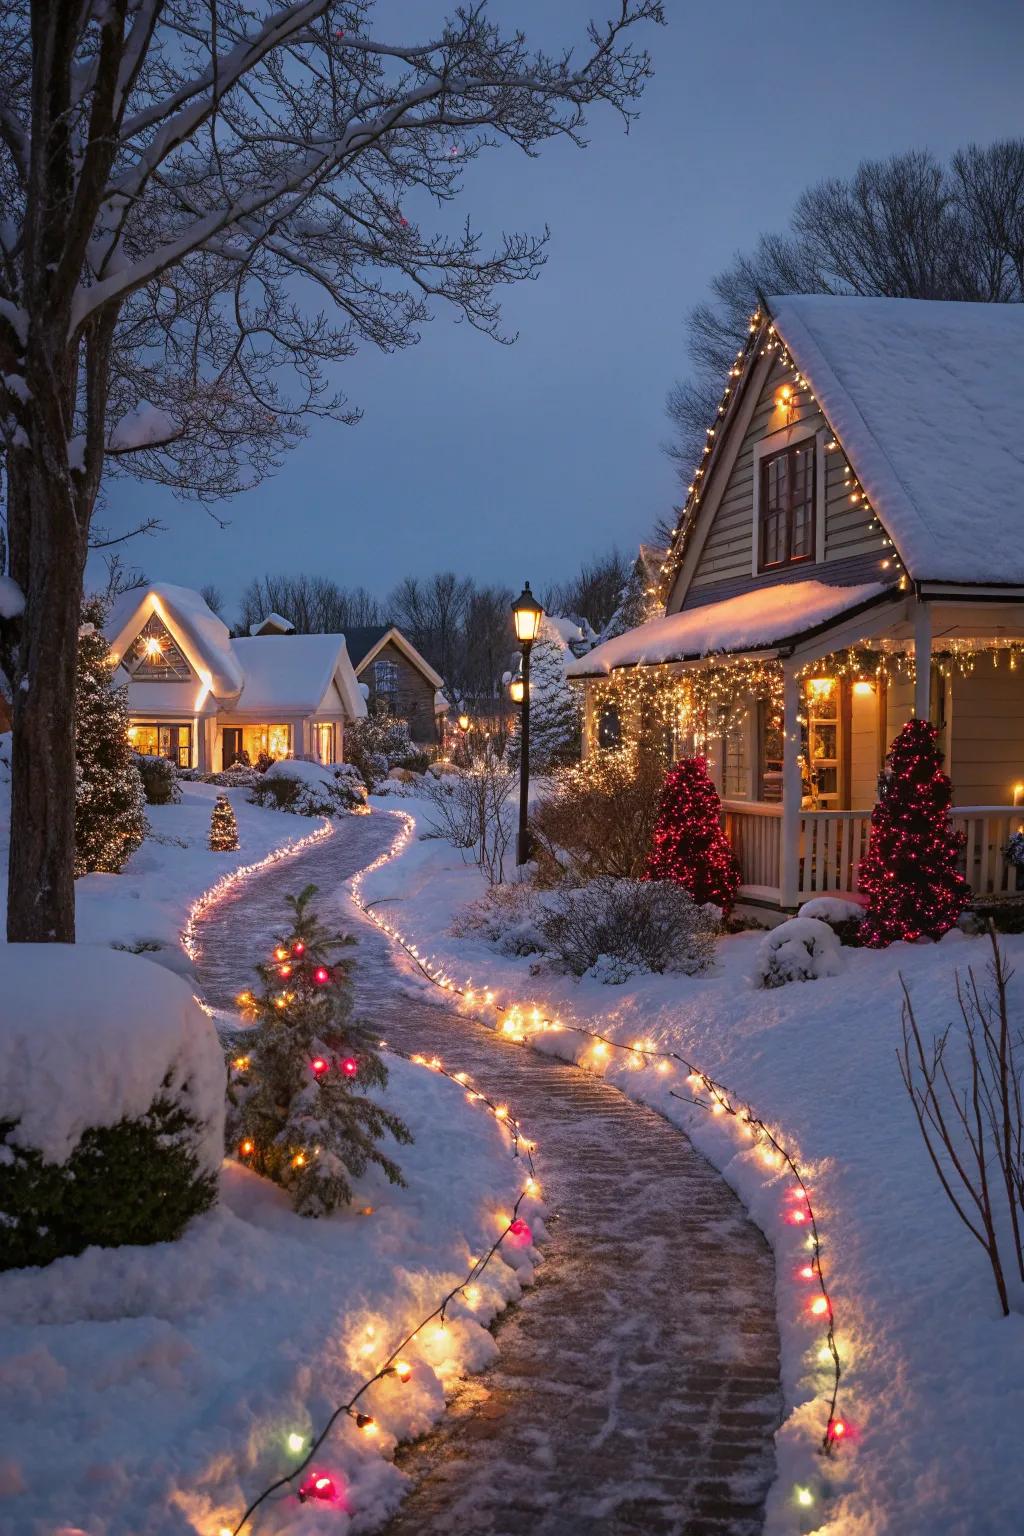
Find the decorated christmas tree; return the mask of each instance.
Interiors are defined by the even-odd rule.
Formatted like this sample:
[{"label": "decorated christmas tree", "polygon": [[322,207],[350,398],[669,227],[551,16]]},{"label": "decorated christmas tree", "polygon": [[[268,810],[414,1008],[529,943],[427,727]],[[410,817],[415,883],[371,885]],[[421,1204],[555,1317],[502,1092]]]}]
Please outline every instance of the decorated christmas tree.
[{"label": "decorated christmas tree", "polygon": [[896,940],[937,939],[955,924],[971,894],[960,867],[964,836],[954,830],[950,819],[951,781],[944,772],[935,728],[927,721],[915,718],[907,723],[891,745],[880,785],[880,797],[872,811],[870,845],[859,871],[859,888],[868,898],[867,915],[859,930],[863,944],[881,948]]},{"label": "decorated christmas tree", "polygon": [[672,880],[686,888],[698,904],[713,903],[727,916],[732,909],[739,883],[739,865],[721,825],[719,794],[708,776],[706,760],[702,757],[681,760],[666,776],[660,799],[650,855],[645,873],[647,879]]},{"label": "decorated christmas tree", "polygon": [[104,608],[98,599],[84,603],[78,646],[76,686],[76,788],[75,877],[91,872],[118,873],[146,835],[142,782],[134,762],[128,736],[129,723],[125,689],[113,686],[108,646],[103,636]]},{"label": "decorated christmas tree", "polygon": [[209,848],[214,851],[233,851],[239,847],[236,817],[230,802],[225,794],[218,794],[212,813],[209,840]]},{"label": "decorated christmas tree", "polygon": [[[582,699],[566,678],[566,666],[573,658],[568,646],[546,617],[532,646],[530,669],[530,769],[540,774],[580,760],[582,739]],[[518,719],[508,751],[510,766],[517,767],[520,748],[521,728]]]},{"label": "decorated christmas tree", "polygon": [[229,1143],[241,1161],[286,1188],[298,1213],[317,1217],[353,1200],[351,1178],[361,1176],[372,1163],[380,1167],[392,1183],[405,1184],[399,1168],[376,1144],[387,1131],[398,1143],[411,1143],[412,1135],[402,1121],[366,1095],[365,1089],[383,1087],[389,1077],[367,1026],[352,1019],[351,962],[338,956],[355,941],[323,927],[311,906],[316,886],[308,886],[297,896],[287,897],[292,919],[291,929],[279,938],[268,961],[257,966],[262,988],[239,999],[255,1024],[243,1053],[233,1058],[230,1071],[228,1129]]}]

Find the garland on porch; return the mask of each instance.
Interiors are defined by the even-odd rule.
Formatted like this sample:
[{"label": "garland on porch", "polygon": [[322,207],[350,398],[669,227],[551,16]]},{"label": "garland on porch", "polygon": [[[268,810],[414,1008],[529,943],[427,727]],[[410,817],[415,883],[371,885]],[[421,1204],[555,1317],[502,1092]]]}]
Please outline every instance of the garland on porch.
[{"label": "garland on porch", "polygon": [[[426,955],[362,898],[362,888],[366,877],[398,856],[412,839],[416,822],[407,812],[389,812],[402,826],[388,849],[350,880],[351,897],[361,912],[404,951],[431,984],[462,999],[470,1007],[494,1012],[495,1025],[506,1039],[526,1046],[534,1035],[568,1030],[591,1041],[590,1060],[577,1063],[596,1068],[605,1063],[610,1051],[623,1052],[632,1068],[642,1068],[650,1063],[661,1076],[671,1072],[676,1065],[686,1068],[687,1083],[700,1097],[668,1091],[715,1116],[730,1116],[740,1134],[758,1147],[766,1167],[776,1170],[787,1169],[795,1182],[787,1192],[782,1216],[787,1225],[807,1231],[804,1245],[808,1256],[798,1271],[800,1279],[812,1284],[817,1292],[806,1305],[807,1318],[826,1327],[826,1334],[818,1352],[819,1363],[828,1365],[827,1414],[820,1445],[822,1455],[830,1457],[850,1430],[849,1422],[837,1413],[842,1364],[836,1337],[834,1306],[822,1267],[822,1237],[805,1173],[794,1150],[788,1149],[780,1133],[755,1113],[750,1105],[679,1052],[662,1049],[643,1039],[626,1045],[578,1024],[566,1025],[559,1019],[547,1017],[534,1005],[500,1003],[493,989],[455,982],[445,967]],[[794,1503],[805,1508],[815,1504],[815,1492],[803,1484],[793,1488]]]},{"label": "garland on porch", "polygon": [[614,709],[628,737],[644,744],[659,744],[658,738],[673,742],[692,737],[699,750],[705,751],[710,740],[741,733],[749,718],[751,702],[766,701],[772,719],[781,729],[783,702],[783,676],[781,663],[769,659],[714,656],[681,672],[668,662],[616,670],[610,677],[590,680],[595,719],[599,721],[606,710]]}]

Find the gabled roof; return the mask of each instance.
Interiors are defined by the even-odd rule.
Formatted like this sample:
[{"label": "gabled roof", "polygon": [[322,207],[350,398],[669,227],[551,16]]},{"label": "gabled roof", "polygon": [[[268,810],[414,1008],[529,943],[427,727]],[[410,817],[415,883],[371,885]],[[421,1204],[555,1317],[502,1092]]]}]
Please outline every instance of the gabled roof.
[{"label": "gabled roof", "polygon": [[295,632],[295,626],[291,621],[276,611],[270,611],[261,619],[249,625],[249,636],[254,637],[266,634],[290,634]]},{"label": "gabled roof", "polygon": [[751,651],[784,645],[844,614],[869,606],[885,595],[895,596],[895,590],[878,583],[839,587],[811,579],[758,588],[719,602],[654,618],[598,645],[592,651],[568,665],[567,677],[577,678],[608,676],[615,668],[698,659],[710,655]]},{"label": "gabled roof", "polygon": [[113,654],[120,659],[154,613],[160,618],[203,682],[216,698],[231,698],[241,691],[244,679],[227,627],[212,611],[196,591],[165,583],[151,583],[123,593],[113,601],[104,629]]},{"label": "gabled roof", "polygon": [[369,665],[386,644],[393,643],[412,665],[416,667],[436,690],[443,687],[442,677],[408,639],[396,625],[385,625],[347,630],[345,636],[357,674]]},{"label": "gabled roof", "polygon": [[779,334],[809,384],[912,579],[991,584],[1024,584],[1024,305],[972,303],[814,295],[771,298],[767,305]]},{"label": "gabled roof", "polygon": [[233,644],[244,675],[244,686],[235,706],[238,712],[248,714],[313,714],[322,706],[333,679],[337,685],[345,711],[351,717],[366,715],[366,703],[357,683],[346,648],[345,637],[337,634],[278,635],[236,638]]}]

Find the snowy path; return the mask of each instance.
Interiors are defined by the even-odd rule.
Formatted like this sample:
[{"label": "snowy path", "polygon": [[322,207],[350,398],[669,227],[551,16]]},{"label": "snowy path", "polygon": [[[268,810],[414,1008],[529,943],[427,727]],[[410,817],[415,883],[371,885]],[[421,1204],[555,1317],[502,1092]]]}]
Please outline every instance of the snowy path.
[{"label": "snowy path", "polygon": [[[761,1530],[763,1501],[774,1467],[772,1436],[781,1416],[773,1264],[769,1249],[730,1190],[680,1131],[589,1074],[528,1051],[459,1016],[404,995],[397,984],[386,939],[368,923],[359,923],[358,1004],[384,1036],[405,1048],[440,1055],[448,1067],[467,1070],[484,1092],[501,1098],[536,1141],[550,1234],[537,1284],[499,1326],[500,1357],[490,1370],[465,1384],[440,1430],[399,1457],[415,1485],[387,1536],[445,1536],[460,1530],[479,1536],[627,1536],[752,1536]],[[230,1004],[280,921],[283,896],[313,881],[326,896],[384,849],[395,833],[391,818],[378,814],[346,820],[326,843],[255,878],[211,911],[198,930],[202,987],[211,1003]]]}]

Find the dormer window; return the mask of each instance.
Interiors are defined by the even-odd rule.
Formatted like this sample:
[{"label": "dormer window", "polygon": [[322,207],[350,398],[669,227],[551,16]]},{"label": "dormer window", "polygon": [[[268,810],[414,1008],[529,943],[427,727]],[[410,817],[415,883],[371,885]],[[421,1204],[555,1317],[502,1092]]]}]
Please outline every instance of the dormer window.
[{"label": "dormer window", "polygon": [[787,565],[811,561],[816,558],[815,543],[816,516],[815,511],[815,439],[810,437],[763,459],[760,465],[759,536],[759,569],[763,571]]},{"label": "dormer window", "polygon": [[193,673],[187,659],[163,623],[155,614],[151,614],[145,626],[123,659],[123,663],[136,680],[150,682],[179,682],[191,680]]}]

